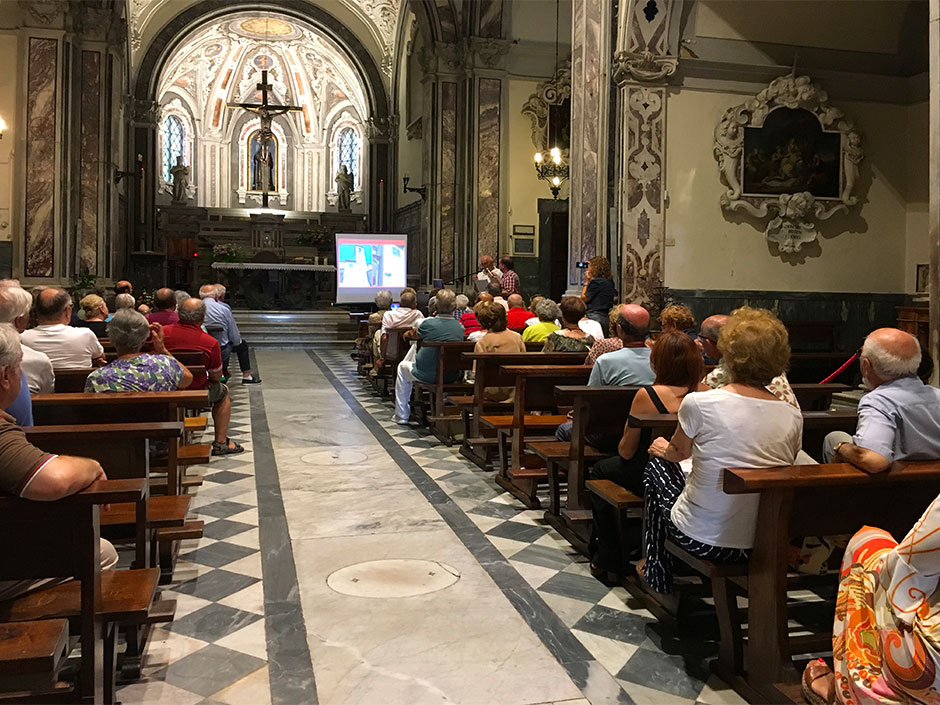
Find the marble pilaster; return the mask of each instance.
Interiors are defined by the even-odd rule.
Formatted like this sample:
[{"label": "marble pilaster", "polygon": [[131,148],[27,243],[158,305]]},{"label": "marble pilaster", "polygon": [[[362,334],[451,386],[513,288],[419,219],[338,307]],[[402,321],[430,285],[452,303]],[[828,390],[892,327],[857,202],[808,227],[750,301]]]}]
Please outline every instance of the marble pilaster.
[{"label": "marble pilaster", "polygon": [[28,37],[25,144],[26,143],[24,227],[25,277],[52,277],[54,273],[57,207],[56,199],[57,179],[57,150],[58,94],[57,85],[58,63],[58,40],[49,38]]},{"label": "marble pilaster", "polygon": [[443,82],[440,87],[441,164],[440,179],[440,260],[439,277],[447,281],[453,280],[454,272],[455,243],[456,233],[456,203],[457,131],[456,117],[457,99],[457,83]]},{"label": "marble pilaster", "polygon": [[499,251],[500,221],[500,170],[501,104],[502,82],[498,79],[480,78],[478,89],[478,114],[477,187],[477,226],[478,254],[496,255]]},{"label": "marble pilaster", "polygon": [[[929,288],[930,350],[936,361],[940,352],[940,0],[929,0],[929,77],[930,89],[929,112],[930,127],[929,134],[929,209],[930,275]],[[931,380],[936,385],[940,379],[940,368],[935,367]]]},{"label": "marble pilaster", "polygon": [[608,185],[606,141],[609,105],[609,75],[611,3],[607,0],[574,0],[572,7],[572,32],[570,180],[571,184],[569,234],[568,291],[580,290],[581,278],[576,262],[586,260],[604,249],[602,245],[606,232],[607,191]]},{"label": "marble pilaster", "polygon": [[94,274],[98,273],[98,241],[99,233],[101,138],[101,53],[97,51],[81,51],[81,86],[80,183],[81,194],[80,207],[81,235],[79,244],[80,250],[80,267],[82,272]]}]

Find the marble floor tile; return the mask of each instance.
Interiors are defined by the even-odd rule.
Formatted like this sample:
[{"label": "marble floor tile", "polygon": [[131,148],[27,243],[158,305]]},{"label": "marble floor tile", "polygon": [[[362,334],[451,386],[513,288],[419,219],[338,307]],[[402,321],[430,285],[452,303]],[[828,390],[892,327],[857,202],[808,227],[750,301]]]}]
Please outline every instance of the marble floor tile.
[{"label": "marble floor tile", "polygon": [[518,552],[526,547],[526,543],[509,539],[502,539],[498,537],[488,536],[490,543],[506,558],[510,558]]},{"label": "marble floor tile", "polygon": [[196,596],[208,601],[217,602],[254,584],[258,583],[258,579],[220,569],[216,569],[194,579],[180,583],[174,587],[174,592]]},{"label": "marble floor tile", "polygon": [[163,596],[167,598],[176,599],[175,621],[212,604],[212,602],[193,595],[182,593],[178,593],[172,590],[163,590]]},{"label": "marble floor tile", "polygon": [[633,702],[639,705],[694,705],[695,699],[678,697],[672,693],[652,687],[647,687],[631,682],[620,680],[621,685],[624,691],[632,698]]},{"label": "marble floor tile", "polygon": [[241,559],[256,552],[256,550],[232,544],[222,541],[217,541],[207,546],[201,546],[197,549],[181,556],[186,560],[214,567],[222,567]]},{"label": "marble floor tile", "polygon": [[238,573],[260,579],[263,577],[262,572],[261,554],[257,552],[240,560],[231,563],[225,566],[225,570]]},{"label": "marble floor tile", "polygon": [[746,701],[742,698],[727,684],[716,676],[711,676],[708,680],[696,700],[705,705],[746,705]]},{"label": "marble floor tile", "polygon": [[508,521],[494,528],[487,532],[487,536],[492,536],[520,541],[526,543],[530,543],[541,537],[545,530],[540,527],[527,525],[512,521]]},{"label": "marble floor tile", "polygon": [[222,500],[199,507],[199,515],[206,515],[219,518],[230,518],[237,514],[252,508],[248,505],[230,501]]},{"label": "marble floor tile", "polygon": [[540,591],[550,592],[564,596],[595,603],[604,597],[610,589],[592,578],[562,572],[555,575],[539,587]]},{"label": "marble floor tile", "polygon": [[213,642],[246,626],[260,619],[261,615],[215,603],[210,604],[183,617],[175,619],[168,625],[168,629],[173,632]]},{"label": "marble floor tile", "polygon": [[206,697],[226,688],[266,665],[263,661],[252,656],[211,644],[169,665],[164,678],[169,684]]},{"label": "marble floor tile", "polygon": [[271,701],[268,667],[264,666],[234,683],[230,686],[212,695],[212,700],[227,705],[270,705]]},{"label": "marble floor tile", "polygon": [[606,670],[613,675],[618,673],[632,656],[638,647],[634,645],[611,639],[575,628],[572,632]]},{"label": "marble floor tile", "polygon": [[259,530],[256,526],[248,530],[228,538],[226,541],[233,544],[249,548],[260,549],[260,541]]},{"label": "marble floor tile", "polygon": [[591,604],[582,600],[578,600],[547,592],[542,592],[538,594],[552,610],[562,621],[566,626],[570,627],[583,617],[586,612],[592,608]]},{"label": "marble floor tile", "polygon": [[558,570],[525,562],[515,563],[515,555],[512,564],[515,570],[524,578],[529,585],[536,588],[543,584],[556,574]]},{"label": "marble floor tile", "polygon": [[135,682],[120,688],[120,701],[125,705],[195,705],[203,700],[203,696],[173,685],[162,680],[153,680],[149,679]]},{"label": "marble floor tile", "polygon": [[264,620],[259,620],[216,641],[217,645],[264,660],[268,660],[266,632]]},{"label": "marble floor tile", "polygon": [[561,550],[546,547],[535,544],[527,546],[527,547],[513,556],[513,561],[520,561],[558,570],[565,569],[572,561],[571,555]]},{"label": "marble floor tile", "polygon": [[[616,675],[617,679],[669,694],[675,697],[694,701],[701,691],[708,676],[706,667],[693,663],[681,656],[665,654],[639,647]],[[699,671],[700,677],[693,676],[690,670]]]},{"label": "marble floor tile", "polygon": [[234,592],[223,598],[217,601],[221,604],[241,610],[252,612],[260,615],[264,615],[264,603],[263,586],[261,582],[255,582],[252,585],[236,592]]},{"label": "marble floor tile", "polygon": [[574,625],[574,629],[587,632],[619,641],[637,645],[643,642],[647,637],[646,628],[654,621],[634,614],[596,605]]},{"label": "marble floor tile", "polygon": [[253,528],[255,526],[246,523],[233,521],[228,519],[220,519],[205,523],[203,535],[216,540],[229,539],[235,535]]},{"label": "marble floor tile", "polygon": [[142,669],[145,675],[149,675],[155,670],[165,667],[181,658],[197,651],[206,646],[207,642],[170,631],[162,627],[154,627],[149,639],[147,649],[142,659]]}]

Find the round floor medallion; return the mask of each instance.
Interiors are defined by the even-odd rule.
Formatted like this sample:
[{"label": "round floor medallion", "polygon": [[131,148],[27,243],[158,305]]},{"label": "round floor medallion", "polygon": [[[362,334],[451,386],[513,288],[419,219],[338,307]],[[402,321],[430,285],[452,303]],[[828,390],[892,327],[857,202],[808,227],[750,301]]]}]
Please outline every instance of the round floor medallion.
[{"label": "round floor medallion", "polygon": [[346,465],[358,465],[368,461],[368,455],[360,451],[349,450],[338,447],[327,447],[309,452],[301,456],[301,461],[310,465],[323,466]]},{"label": "round floor medallion", "polygon": [[450,586],[457,582],[460,576],[457,570],[440,562],[425,560],[401,559],[388,559],[361,563],[343,568],[331,574],[327,580],[328,586],[336,592],[352,596],[374,598],[398,598],[416,596],[441,590]]}]

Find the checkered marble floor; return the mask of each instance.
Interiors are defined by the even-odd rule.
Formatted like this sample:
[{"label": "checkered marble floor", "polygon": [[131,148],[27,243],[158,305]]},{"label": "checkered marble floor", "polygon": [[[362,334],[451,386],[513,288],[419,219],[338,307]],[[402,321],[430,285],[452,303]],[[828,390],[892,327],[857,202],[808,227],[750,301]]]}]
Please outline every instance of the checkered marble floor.
[{"label": "checkered marble floor", "polygon": [[736,693],[709,671],[708,661],[717,653],[714,633],[673,635],[621,588],[609,588],[591,577],[588,562],[542,519],[543,510],[527,510],[494,482],[494,473],[483,471],[458,454],[458,446],[447,447],[423,429],[399,426],[392,421],[393,405],[391,400],[382,400],[357,372],[347,350],[325,351],[319,348],[316,353],[369,413],[469,517],[517,571],[527,581],[602,666],[615,678],[629,697],[636,703],[702,703],[708,705],[743,703]]},{"label": "checkered marble floor", "polygon": [[[208,465],[195,468],[204,476],[204,484],[192,492],[191,515],[206,522],[203,539],[182,542],[172,584],[159,588],[164,597],[178,600],[175,621],[155,629],[144,657],[141,680],[118,689],[118,699],[126,705],[164,703],[183,705],[222,703],[230,705],[266,705],[270,703],[256,487],[254,473],[248,388],[236,383],[231,385],[232,412],[229,437],[246,447],[242,454],[212,458]],[[211,422],[204,439],[212,438]]]}]

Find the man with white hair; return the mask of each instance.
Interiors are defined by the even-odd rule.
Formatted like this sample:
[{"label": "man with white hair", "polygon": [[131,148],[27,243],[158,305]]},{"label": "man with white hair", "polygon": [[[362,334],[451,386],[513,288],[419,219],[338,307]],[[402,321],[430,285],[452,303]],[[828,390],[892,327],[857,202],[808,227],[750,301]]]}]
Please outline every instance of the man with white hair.
[{"label": "man with white hair", "polygon": [[886,471],[895,460],[940,460],[940,389],[925,384],[916,376],[921,360],[920,344],[914,336],[893,327],[874,330],[866,339],[862,349],[860,362],[863,384],[869,391],[858,405],[858,424],[854,438],[843,432],[834,432],[827,435],[824,446],[825,462],[846,461],[871,474]]},{"label": "man with white hair", "polygon": [[[28,327],[30,312],[33,301],[31,294],[18,286],[4,282],[0,288],[0,323],[10,323],[19,333],[23,333]],[[43,353],[33,349],[24,344],[22,348],[22,369],[30,394],[54,393],[55,375],[50,358]]]},{"label": "man with white hair", "polygon": [[120,293],[115,296],[114,309],[115,311],[125,309],[133,310],[136,306],[136,301],[132,294],[126,293]]},{"label": "man with white hair", "polygon": [[222,284],[208,284],[201,287],[199,291],[199,297],[206,303],[206,314],[205,323],[207,331],[218,341],[221,349],[223,368],[228,378],[228,364],[232,351],[237,355],[242,374],[242,384],[257,384],[262,381],[252,375],[248,344],[242,338],[231,309],[224,301],[226,289]]}]

